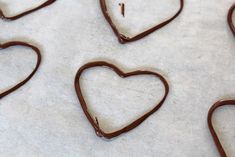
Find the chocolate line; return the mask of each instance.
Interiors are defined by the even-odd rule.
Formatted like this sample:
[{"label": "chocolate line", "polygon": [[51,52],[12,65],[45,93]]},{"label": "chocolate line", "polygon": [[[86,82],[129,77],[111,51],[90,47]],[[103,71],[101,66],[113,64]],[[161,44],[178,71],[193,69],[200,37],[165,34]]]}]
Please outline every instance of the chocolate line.
[{"label": "chocolate line", "polygon": [[[93,62],[83,65],[78,71],[76,75],[74,83],[76,92],[82,108],[88,120],[91,124],[95,131],[97,136],[102,137],[109,139],[116,137],[131,130],[135,128],[139,125],[146,119],[160,108],[163,104],[169,92],[169,86],[166,80],[162,75],[155,72],[147,71],[136,71],[125,73],[119,69],[119,68],[112,64],[106,62],[100,61],[96,61],[98,62]],[[118,74],[120,77],[125,78],[132,76],[143,75],[151,75],[156,77],[160,79],[163,84],[165,89],[165,93],[161,101],[151,110],[150,111],[131,123],[125,127],[121,129],[111,133],[105,133],[99,126],[98,119],[92,117],[87,107],[87,104],[83,96],[80,83],[80,78],[83,72],[87,70],[88,69],[93,68],[95,67],[105,67],[109,68]]]},{"label": "chocolate line", "polygon": [[32,13],[45,7],[50,5],[56,1],[57,0],[49,0],[45,2],[37,7],[30,10],[24,12],[20,14],[10,17],[5,16],[1,9],[0,10],[0,18],[4,19],[5,20],[13,21],[18,19],[22,17]]},{"label": "chocolate line", "polygon": [[119,5],[121,8],[121,13],[124,18],[125,16],[125,4],[123,3],[119,3]]},{"label": "chocolate line", "polygon": [[180,14],[183,9],[184,5],[184,0],[180,0],[180,8],[176,13],[174,16],[167,20],[145,31],[141,33],[136,35],[133,37],[128,37],[120,33],[117,27],[114,23],[109,14],[106,4],[106,0],[100,0],[100,4],[102,12],[105,18],[110,25],[114,33],[117,37],[120,43],[123,44],[128,42],[132,42],[140,39],[146,36],[163,27],[168,24],[172,21]]},{"label": "chocolate line", "polygon": [[6,91],[2,93],[0,93],[0,99],[1,99],[11,93],[15,91],[26,83],[31,79],[38,69],[41,62],[41,57],[40,50],[35,46],[29,44],[25,42],[17,41],[10,41],[12,42],[3,43],[5,44],[0,44],[0,50],[6,49],[11,47],[20,46],[30,48],[36,53],[37,57],[37,61],[36,65],[34,69],[27,78],[26,78],[22,81],[17,84],[13,87]]},{"label": "chocolate line", "polygon": [[210,109],[208,113],[208,119],[207,117],[208,125],[208,126],[214,141],[219,152],[221,156],[222,157],[227,157],[227,156],[223,147],[213,126],[212,119],[213,114],[216,109],[221,107],[224,106],[232,105],[235,106],[235,100],[225,100],[223,101],[219,101],[214,104]]},{"label": "chocolate line", "polygon": [[233,13],[235,9],[235,3],[234,3],[229,10],[227,18],[228,23],[231,30],[234,36],[235,36],[235,27],[233,21]]}]

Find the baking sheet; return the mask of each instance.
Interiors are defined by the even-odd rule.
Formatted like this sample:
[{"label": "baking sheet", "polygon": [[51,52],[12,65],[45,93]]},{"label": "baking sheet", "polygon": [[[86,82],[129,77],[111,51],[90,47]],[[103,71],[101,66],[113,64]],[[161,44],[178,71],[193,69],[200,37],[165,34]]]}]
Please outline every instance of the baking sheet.
[{"label": "baking sheet", "polygon": [[[181,15],[174,21],[162,29],[137,42],[123,45],[119,44],[110,27],[105,20],[100,9],[99,1],[91,0],[58,0],[55,4],[14,22],[7,22],[0,20],[0,42],[15,40],[26,41],[41,48],[43,60],[39,70],[32,79],[24,86],[0,101],[0,154],[4,157],[18,156],[23,157],[31,156],[46,157],[52,156],[61,157],[80,157],[93,156],[100,157],[107,156],[164,157],[169,156],[180,157],[219,156],[208,129],[206,121],[208,110],[213,103],[220,99],[235,98],[235,71],[234,60],[235,40],[226,23],[227,12],[234,0],[223,1],[217,0],[213,1],[191,0],[185,2],[185,7]],[[74,89],[74,77],[79,67],[88,62],[97,60],[104,60],[114,63],[125,71],[130,71],[138,69],[146,69],[162,73],[170,83],[170,93],[162,108],[134,130],[109,141],[103,140],[96,136],[82,111]],[[89,71],[83,75],[83,88],[92,113],[99,118],[100,125],[108,131],[120,128],[152,107],[162,94],[160,82],[150,77],[131,78],[127,80],[120,79],[111,70],[98,68]],[[120,1],[108,1],[109,8],[121,31],[131,36],[137,32],[147,28],[175,13],[179,6],[178,0],[157,1],[152,0],[147,2],[142,0]],[[16,47],[0,52],[0,92],[28,74],[35,63],[35,57],[30,50]],[[228,156],[235,156],[235,111],[234,107],[225,107],[215,112],[214,123]],[[44,1],[10,0],[0,0],[1,8],[9,15],[13,15]],[[123,1],[126,5],[126,18],[121,16],[118,4]]]}]

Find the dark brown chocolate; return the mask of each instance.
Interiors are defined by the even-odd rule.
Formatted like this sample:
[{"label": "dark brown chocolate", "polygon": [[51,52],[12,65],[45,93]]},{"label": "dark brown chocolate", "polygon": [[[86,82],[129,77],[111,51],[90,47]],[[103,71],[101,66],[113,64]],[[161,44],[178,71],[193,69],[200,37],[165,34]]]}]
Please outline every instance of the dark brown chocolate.
[{"label": "dark brown chocolate", "polygon": [[35,46],[29,44],[25,42],[17,41],[10,41],[12,42],[3,43],[5,44],[0,44],[0,50],[6,49],[11,47],[20,46],[30,48],[37,54],[37,61],[36,65],[34,69],[27,78],[26,78],[22,81],[17,84],[13,87],[2,93],[0,93],[0,99],[4,97],[13,92],[22,86],[26,83],[31,79],[38,69],[41,62],[41,57],[40,50]]},{"label": "dark brown chocolate", "polygon": [[222,106],[231,105],[235,105],[235,100],[226,100],[222,101],[219,101],[214,104],[210,109],[208,113],[208,119],[207,117],[208,122],[208,126],[210,130],[212,136],[218,150],[221,156],[222,157],[227,157],[226,153],[219,139],[213,126],[212,119],[213,114],[216,109],[222,107]]},{"label": "dark brown chocolate", "polygon": [[123,44],[128,42],[132,42],[140,39],[146,36],[163,27],[168,24],[172,21],[180,14],[183,9],[184,5],[184,0],[180,0],[180,8],[176,13],[174,16],[163,22],[145,31],[138,34],[133,37],[128,37],[120,33],[118,29],[111,18],[108,11],[106,4],[106,0],[100,0],[100,3],[101,9],[105,18],[110,25],[113,31],[118,38],[119,42]]},{"label": "dark brown chocolate", "polygon": [[121,13],[124,18],[125,16],[125,4],[123,3],[119,3],[119,5],[121,8]]},{"label": "dark brown chocolate", "polygon": [[57,0],[47,0],[47,1],[37,7],[32,9],[19,14],[11,17],[5,16],[1,9],[0,10],[0,18],[4,19],[5,20],[13,21],[18,19],[22,17],[32,13],[38,10],[50,5],[56,1]]},{"label": "dark brown chocolate", "polygon": [[234,3],[229,10],[227,18],[229,26],[234,36],[235,36],[235,28],[233,20],[233,13],[235,9],[235,3]]},{"label": "dark brown chocolate", "polygon": [[[83,65],[78,71],[75,78],[75,89],[80,102],[82,108],[87,118],[93,127],[95,131],[97,136],[102,137],[109,139],[119,136],[119,135],[127,132],[135,128],[139,125],[146,119],[160,108],[163,104],[169,92],[169,86],[166,80],[162,75],[155,72],[147,71],[136,71],[125,73],[119,69],[119,68],[112,64],[106,62],[100,61],[96,61],[98,62],[93,62]],[[87,104],[83,96],[80,83],[80,78],[83,72],[86,70],[95,67],[107,67],[111,69],[119,75],[120,77],[125,78],[132,76],[143,75],[152,75],[160,79],[162,82],[165,88],[165,93],[161,101],[150,111],[120,130],[110,133],[105,133],[99,126],[98,119],[92,117],[87,107]]]}]

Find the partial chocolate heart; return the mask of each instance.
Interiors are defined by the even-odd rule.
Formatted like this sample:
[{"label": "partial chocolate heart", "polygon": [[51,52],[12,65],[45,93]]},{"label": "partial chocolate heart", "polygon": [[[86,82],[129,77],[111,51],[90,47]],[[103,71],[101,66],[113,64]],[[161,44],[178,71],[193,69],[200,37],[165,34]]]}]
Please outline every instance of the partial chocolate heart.
[{"label": "partial chocolate heart", "polygon": [[235,100],[225,100],[223,101],[219,101],[214,104],[210,109],[208,113],[208,119],[207,117],[208,123],[208,125],[212,136],[218,150],[221,156],[222,157],[227,157],[226,153],[219,139],[217,134],[216,133],[212,123],[212,117],[215,110],[220,107],[228,105],[235,105]]},{"label": "partial chocolate heart", "polygon": [[231,30],[235,37],[235,28],[233,20],[233,15],[235,8],[235,4],[233,4],[229,10],[228,15],[228,20],[227,18],[229,26]]},{"label": "partial chocolate heart", "polygon": [[0,10],[0,18],[7,20],[14,21],[12,20],[16,20],[22,17],[32,13],[38,10],[50,5],[56,1],[57,0],[49,0],[45,2],[37,7],[30,10],[24,12],[20,14],[10,17],[5,16],[1,9]]},{"label": "partial chocolate heart", "polygon": [[27,43],[19,41],[11,41],[13,42],[9,42],[4,44],[0,44],[0,49],[6,49],[10,47],[19,46],[28,47],[26,48],[31,48],[37,55],[37,61],[36,65],[34,69],[26,79],[25,77],[25,79],[14,86],[6,91],[2,93],[0,93],[0,99],[4,97],[13,92],[22,86],[26,83],[31,79],[38,69],[41,62],[41,57],[40,50],[36,47]]},{"label": "partial chocolate heart", "polygon": [[[139,125],[146,119],[160,108],[163,104],[169,92],[169,86],[165,78],[161,75],[155,72],[147,71],[136,71],[125,73],[119,69],[119,68],[112,64],[106,62],[100,61],[96,61],[98,62],[93,62],[83,65],[78,71],[75,78],[75,89],[80,102],[82,108],[87,118],[93,127],[97,135],[97,136],[102,137],[109,139],[116,137],[131,130],[135,128]],[[105,133],[99,126],[99,124],[97,118],[94,119],[91,115],[87,107],[87,104],[83,96],[80,83],[80,78],[83,72],[88,69],[96,67],[101,67],[99,66],[106,67],[107,67],[111,69],[119,75],[120,77],[125,78],[133,76],[142,75],[151,75],[156,77],[160,79],[160,80],[163,84],[165,88],[165,93],[163,97],[159,103],[150,111],[131,123],[125,127],[121,129],[111,133]]]},{"label": "partial chocolate heart", "polygon": [[180,0],[180,8],[176,13],[175,15],[163,22],[143,32],[138,34],[133,37],[128,37],[124,35],[121,33],[120,32],[114,23],[109,14],[106,3],[106,0],[100,0],[101,9],[105,18],[110,25],[113,31],[117,37],[120,43],[125,44],[123,43],[132,42],[138,40],[146,36],[163,27],[168,24],[172,21],[180,14],[183,9],[184,5],[184,0]]}]

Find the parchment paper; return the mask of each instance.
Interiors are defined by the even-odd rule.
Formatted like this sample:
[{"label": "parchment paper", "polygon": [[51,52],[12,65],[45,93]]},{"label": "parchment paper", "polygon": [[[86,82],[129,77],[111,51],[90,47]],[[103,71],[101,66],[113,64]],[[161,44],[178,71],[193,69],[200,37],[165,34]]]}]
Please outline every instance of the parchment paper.
[{"label": "parchment paper", "polygon": [[[235,98],[235,40],[227,24],[226,18],[228,10],[234,1],[210,0],[187,0],[182,14],[174,21],[162,29],[137,42],[121,45],[103,17],[98,0],[58,0],[55,4],[16,21],[12,22],[0,21],[0,43],[15,40],[26,41],[39,47],[42,52],[43,60],[39,70],[31,80],[24,86],[0,101],[0,157],[130,157],[220,157],[208,129],[206,119],[209,108],[218,100]],[[170,93],[162,108],[150,117],[137,128],[110,141],[103,140],[97,136],[83,113],[74,89],[74,78],[77,70],[86,62],[102,60],[114,63],[125,71],[130,71],[140,69],[152,70],[163,74],[170,84]],[[159,81],[151,77],[140,77],[123,80],[110,70],[103,68],[88,70],[83,76],[82,81],[85,97],[93,114],[98,117],[101,127],[110,132],[124,126],[154,106],[163,94],[162,87]],[[174,14],[179,6],[179,0],[164,0],[157,1],[132,0],[107,1],[108,5],[112,15],[122,32],[131,36],[140,31],[148,28]],[[23,78],[33,69],[36,59],[31,50],[18,47],[0,51],[0,91],[4,90]],[[215,112],[214,124],[229,157],[235,156],[235,107],[225,107]],[[0,0],[1,8],[9,15],[13,15],[43,2],[43,0],[36,1],[18,0]],[[124,2],[126,6],[126,18],[122,17],[118,3]]]}]

